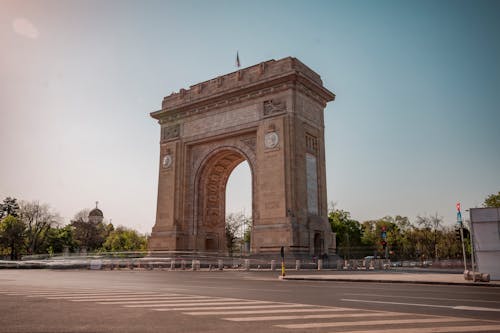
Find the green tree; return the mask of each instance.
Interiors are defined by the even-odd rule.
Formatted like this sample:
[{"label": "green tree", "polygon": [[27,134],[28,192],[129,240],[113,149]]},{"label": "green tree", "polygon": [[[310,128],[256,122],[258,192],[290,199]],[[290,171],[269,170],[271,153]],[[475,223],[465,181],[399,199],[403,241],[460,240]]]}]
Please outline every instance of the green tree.
[{"label": "green tree", "polygon": [[455,227],[451,226],[447,226],[438,231],[438,251],[441,259],[462,259],[462,252],[461,241],[456,239]]},{"label": "green tree", "polygon": [[100,249],[105,241],[108,235],[108,231],[106,226],[104,223],[100,222],[95,223],[91,221],[85,221],[81,219],[77,220],[73,220],[70,224],[73,229],[73,233],[76,244],[81,248],[85,247],[89,251],[94,251]]},{"label": "green tree", "polygon": [[107,251],[143,251],[147,249],[147,237],[143,235],[140,235],[137,231],[123,227],[118,227],[110,232],[103,245],[103,249]]},{"label": "green tree", "polygon": [[25,244],[25,235],[26,227],[24,223],[18,218],[11,215],[7,215],[0,223],[0,244],[9,250],[11,260],[15,260],[19,258],[22,250]]},{"label": "green tree", "polygon": [[389,234],[390,238],[388,242],[390,258],[398,260],[407,258],[411,257],[414,252],[414,246],[409,236],[413,229],[414,228],[407,217],[398,215],[393,218],[393,228]]},{"label": "green tree", "polygon": [[70,224],[73,229],[73,237],[78,247],[85,248],[89,251],[95,251],[101,249],[107,237],[114,228],[112,225],[104,222],[96,222],[88,219],[88,214],[89,210],[85,209],[77,213]]},{"label": "green tree", "polygon": [[19,215],[19,206],[16,198],[8,197],[6,197],[3,201],[3,203],[0,203],[0,219],[9,215],[13,216],[14,217],[18,217]]},{"label": "green tree", "polygon": [[484,201],[483,206],[486,207],[500,207],[500,191],[496,194],[492,194],[487,197]]},{"label": "green tree", "polygon": [[328,216],[332,231],[336,234],[337,253],[341,256],[347,259],[354,257],[361,257],[366,255],[366,248],[362,242],[362,229],[359,222],[351,218],[350,212],[338,209],[332,209]]},{"label": "green tree", "polygon": [[46,250],[50,253],[62,253],[66,247],[69,251],[73,251],[77,245],[74,239],[73,233],[73,229],[71,225],[67,225],[63,227],[50,228],[47,233]]},{"label": "green tree", "polygon": [[31,202],[22,202],[20,209],[20,217],[26,226],[26,252],[29,254],[47,253],[47,239],[49,230],[57,225],[60,219],[57,213],[53,212],[47,204],[41,204],[35,200]]},{"label": "green tree", "polygon": [[[362,223],[363,235],[362,239],[363,243],[372,249],[372,254],[379,256],[385,256],[386,251],[383,247],[382,242],[382,230],[385,229],[387,246],[387,252],[393,251],[393,248],[397,247],[399,236],[399,229],[396,223],[396,218],[390,216],[386,216],[377,220],[366,221]],[[405,218],[399,216],[398,218],[402,224],[405,220]]]}]

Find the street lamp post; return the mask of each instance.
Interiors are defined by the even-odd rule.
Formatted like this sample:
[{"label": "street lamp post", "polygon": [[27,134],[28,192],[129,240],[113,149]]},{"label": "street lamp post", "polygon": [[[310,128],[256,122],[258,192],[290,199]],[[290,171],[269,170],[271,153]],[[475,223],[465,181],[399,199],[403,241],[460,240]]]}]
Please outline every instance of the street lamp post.
[{"label": "street lamp post", "polygon": [[462,247],[464,263],[464,271],[468,270],[467,269],[467,262],[465,248],[464,240],[463,225],[460,207],[461,207],[459,202],[456,206],[457,210],[457,224],[460,230],[460,232]]}]

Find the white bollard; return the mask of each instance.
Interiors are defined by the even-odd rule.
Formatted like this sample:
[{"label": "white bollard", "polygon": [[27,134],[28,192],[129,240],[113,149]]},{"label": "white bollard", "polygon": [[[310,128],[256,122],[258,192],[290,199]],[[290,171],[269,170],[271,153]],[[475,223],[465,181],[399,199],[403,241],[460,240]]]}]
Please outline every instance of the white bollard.
[{"label": "white bollard", "polygon": [[247,271],[251,270],[250,269],[250,261],[249,259],[245,259],[244,262],[244,269]]},{"label": "white bollard", "polygon": [[172,259],[171,262],[170,266],[170,270],[175,270],[175,259]]},{"label": "white bollard", "polygon": [[323,268],[323,261],[322,259],[318,259],[317,263],[318,261],[317,268],[318,270],[322,270]]},{"label": "white bollard", "polygon": [[276,267],[276,260],[271,260],[271,271],[275,271]]},{"label": "white bollard", "polygon": [[218,270],[223,270],[223,260],[219,259],[218,262]]},{"label": "white bollard", "polygon": [[296,270],[299,271],[300,271],[301,267],[301,262],[298,258],[296,261],[296,265],[294,266],[296,266]]}]

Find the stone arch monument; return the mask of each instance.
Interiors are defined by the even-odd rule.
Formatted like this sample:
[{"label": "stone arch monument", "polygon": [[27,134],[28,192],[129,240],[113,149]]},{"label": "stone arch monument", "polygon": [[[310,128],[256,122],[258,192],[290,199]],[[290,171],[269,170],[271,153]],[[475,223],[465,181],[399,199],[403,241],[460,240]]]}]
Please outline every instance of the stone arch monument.
[{"label": "stone arch monument", "polygon": [[276,255],[283,245],[288,254],[297,257],[335,253],[335,236],[331,231],[327,216],[327,209],[323,111],[327,102],[334,100],[335,95],[324,87],[320,76],[296,59],[289,57],[277,61],[271,60],[197,84],[164,97],[161,110],[150,113],[161,125],[159,178],[156,221],[149,242],[149,250],[210,251],[225,252],[225,197],[227,180],[233,169],[245,159],[250,166],[252,177],[252,215],[251,254],[256,255]]}]

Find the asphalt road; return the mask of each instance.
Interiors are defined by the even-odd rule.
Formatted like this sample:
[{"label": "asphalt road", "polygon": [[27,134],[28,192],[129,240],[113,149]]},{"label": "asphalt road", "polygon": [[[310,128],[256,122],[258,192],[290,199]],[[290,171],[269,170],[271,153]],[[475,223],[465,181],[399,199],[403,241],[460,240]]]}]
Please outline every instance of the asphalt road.
[{"label": "asphalt road", "polygon": [[226,271],[222,272],[162,271],[100,271],[2,270],[0,274],[0,332],[236,332],[243,330],[257,332],[385,332],[500,332],[500,288],[432,285],[345,282],[281,281],[276,272],[248,272]]}]

